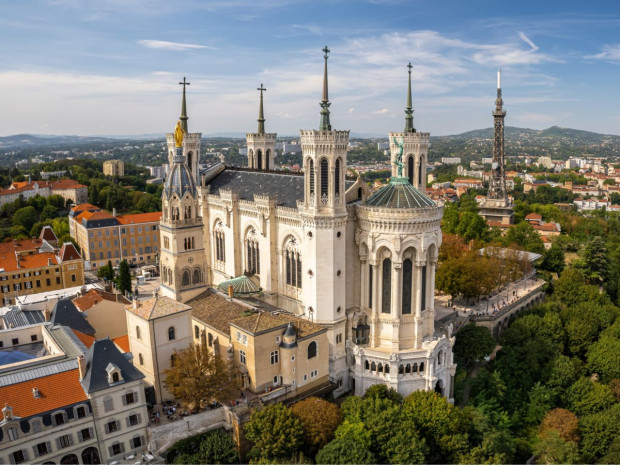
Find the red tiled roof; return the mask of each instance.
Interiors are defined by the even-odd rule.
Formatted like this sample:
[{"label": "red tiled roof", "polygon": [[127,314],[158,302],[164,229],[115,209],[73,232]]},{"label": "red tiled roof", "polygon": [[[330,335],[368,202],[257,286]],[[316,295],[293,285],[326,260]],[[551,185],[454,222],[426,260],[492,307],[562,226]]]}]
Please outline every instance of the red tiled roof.
[{"label": "red tiled roof", "polygon": [[130,352],[130,348],[128,335],[124,335],[113,339],[112,340],[120,350],[126,353]]},{"label": "red tiled roof", "polygon": [[[78,369],[67,371],[14,384],[0,387],[0,400],[12,407],[14,416],[25,418],[50,411],[87,400],[88,398],[80,383]],[[33,397],[32,388],[37,388],[40,394],[38,398]],[[0,410],[0,419],[4,418]]]},{"label": "red tiled roof", "polygon": [[151,213],[132,214],[126,215],[120,215],[116,217],[119,223],[127,225],[128,224],[134,224],[143,223],[156,222],[160,221],[163,212],[153,212]]},{"label": "red tiled roof", "polygon": [[88,348],[90,348],[95,341],[95,337],[84,333],[75,329],[72,329],[72,330],[81,342]]},{"label": "red tiled roof", "polygon": [[541,220],[542,218],[543,217],[539,214],[535,213],[530,213],[524,218],[527,220]]},{"label": "red tiled roof", "polygon": [[[49,252],[19,255],[19,266],[18,268],[17,255],[13,252],[8,252],[5,254],[0,254],[0,267],[6,272],[22,271],[50,266],[58,265],[58,257],[53,253]],[[48,259],[51,259],[51,265],[48,264]]]},{"label": "red tiled roof", "polygon": [[71,179],[61,179],[63,180],[56,181],[51,184],[51,188],[55,190],[62,190],[71,189],[86,188],[87,186],[80,184],[76,181]]},{"label": "red tiled roof", "polygon": [[[101,301],[106,300],[113,302],[117,302],[117,295],[113,293],[102,291],[97,289],[93,289],[82,296],[73,299],[73,302],[80,311],[85,311],[91,308]],[[119,294],[118,298],[118,302],[124,305],[132,304],[129,300]]]},{"label": "red tiled roof", "polygon": [[72,208],[71,210],[75,212],[81,212],[89,210],[100,210],[100,208],[91,204],[87,203],[83,203],[85,204],[80,204],[73,207]]},{"label": "red tiled roof", "polygon": [[41,247],[42,243],[42,240],[38,238],[34,239],[18,240],[9,240],[0,244],[0,254],[5,254],[10,252],[19,251],[34,251]]},{"label": "red tiled roof", "polygon": [[53,229],[49,226],[44,226],[40,234],[39,239],[49,241],[57,241],[57,238],[53,231]]}]

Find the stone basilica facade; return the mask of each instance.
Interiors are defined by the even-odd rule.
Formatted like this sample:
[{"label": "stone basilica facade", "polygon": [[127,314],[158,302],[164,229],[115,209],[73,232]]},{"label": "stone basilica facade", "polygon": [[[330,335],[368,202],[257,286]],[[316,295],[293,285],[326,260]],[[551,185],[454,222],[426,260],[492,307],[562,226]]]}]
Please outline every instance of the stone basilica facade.
[{"label": "stone basilica facade", "polygon": [[257,132],[247,134],[248,168],[235,168],[219,163],[199,171],[201,133],[188,133],[184,86],[181,121],[182,135],[167,134],[170,170],[163,192],[161,228],[161,294],[185,302],[230,278],[248,273],[262,291],[260,298],[270,310],[281,309],[326,327],[329,341],[329,379],[336,385],[335,396],[351,391],[361,396],[373,384],[383,383],[405,395],[416,390],[436,390],[451,399],[454,371],[451,328],[440,328],[434,321],[434,278],[441,237],[440,223],[444,209],[425,195],[427,155],[430,135],[413,129],[410,67],[404,132],[389,133],[393,170],[391,182],[373,194],[362,180],[346,177],[349,130],[332,130],[329,109],[326,48],[319,129],[300,130],[304,174],[273,171],[276,133],[265,133],[262,88]]}]

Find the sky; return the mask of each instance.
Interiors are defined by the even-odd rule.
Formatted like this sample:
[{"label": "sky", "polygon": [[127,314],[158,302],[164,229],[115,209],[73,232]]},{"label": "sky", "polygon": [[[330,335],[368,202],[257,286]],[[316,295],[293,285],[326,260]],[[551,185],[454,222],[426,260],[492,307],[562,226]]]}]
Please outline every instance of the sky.
[{"label": "sky", "polygon": [[324,45],[329,46],[329,92],[332,127],[363,135],[378,135],[403,129],[407,82],[407,63],[412,62],[414,121],[415,129],[439,136],[492,126],[497,71],[500,67],[507,125],[541,130],[554,125],[620,135],[620,3],[616,0],[522,0],[518,1],[455,0],[32,0],[2,2],[0,20],[0,136],[15,134],[134,135],[171,133],[180,114],[181,89],[178,82],[187,76],[187,101],[190,131],[211,134],[256,132],[260,83],[266,87],[264,99],[267,132],[297,136],[300,129],[318,129]]}]

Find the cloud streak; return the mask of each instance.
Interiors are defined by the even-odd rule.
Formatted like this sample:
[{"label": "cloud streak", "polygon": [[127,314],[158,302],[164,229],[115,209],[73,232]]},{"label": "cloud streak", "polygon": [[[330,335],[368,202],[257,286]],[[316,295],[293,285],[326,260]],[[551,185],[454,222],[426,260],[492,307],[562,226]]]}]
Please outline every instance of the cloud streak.
[{"label": "cloud streak", "polygon": [[217,48],[213,47],[204,45],[181,43],[165,41],[157,40],[143,40],[145,39],[136,41],[138,44],[148,48],[157,49],[176,51],[185,51],[203,49],[215,50]]},{"label": "cloud streak", "polygon": [[618,63],[620,63],[620,42],[615,44],[608,45],[604,45],[600,53],[593,55],[589,55],[584,58],[602,60]]}]

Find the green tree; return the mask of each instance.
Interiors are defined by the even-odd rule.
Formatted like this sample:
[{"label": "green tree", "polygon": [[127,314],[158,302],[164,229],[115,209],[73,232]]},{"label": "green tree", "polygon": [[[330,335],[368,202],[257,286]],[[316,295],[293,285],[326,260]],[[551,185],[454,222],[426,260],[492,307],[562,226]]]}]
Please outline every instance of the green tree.
[{"label": "green tree", "polygon": [[119,291],[121,293],[125,296],[127,292],[131,292],[131,277],[129,267],[129,265],[126,260],[122,260],[119,265],[119,270],[118,275],[116,278],[116,284]]},{"label": "green tree", "polygon": [[560,274],[564,270],[565,266],[565,256],[564,252],[560,246],[554,243],[549,250],[545,251],[544,258],[540,266],[542,269]]},{"label": "green tree", "polygon": [[292,407],[292,411],[301,421],[304,432],[304,441],[308,449],[308,455],[312,456],[334,438],[335,431],[343,419],[343,414],[340,408],[336,405],[316,397],[310,397],[294,404]]},{"label": "green tree", "polygon": [[316,457],[316,464],[375,464],[377,461],[373,454],[367,449],[361,441],[349,438],[345,439],[337,438],[332,441],[319,451]]},{"label": "green tree", "polygon": [[616,438],[620,436],[620,403],[616,403],[609,409],[592,414],[584,416],[579,420],[579,428],[582,438],[580,445],[583,456],[582,461],[586,463],[591,463],[608,453],[610,447]]},{"label": "green tree", "polygon": [[544,245],[540,236],[527,221],[523,221],[508,230],[503,242],[507,246],[512,244],[516,244],[527,251],[542,254],[545,252]]},{"label": "green tree", "polygon": [[554,431],[550,431],[547,436],[534,446],[534,453],[537,457],[537,463],[554,464],[568,464],[579,463],[579,458],[578,447],[576,443],[564,440],[560,436],[558,432]]},{"label": "green tree", "polygon": [[454,232],[467,241],[474,239],[475,240],[484,241],[488,240],[489,231],[489,227],[485,219],[480,216],[477,212],[465,212],[460,215],[459,220]]},{"label": "green tree", "polygon": [[567,393],[567,400],[571,411],[580,416],[592,414],[610,407],[615,401],[613,393],[607,385],[591,380],[590,378],[582,377],[573,384],[569,389]]},{"label": "green tree", "polygon": [[20,209],[16,211],[12,218],[12,222],[14,226],[22,226],[26,231],[30,231],[34,225],[38,220],[38,214],[34,207],[28,206]]},{"label": "green tree", "polygon": [[620,341],[617,337],[603,336],[588,349],[587,356],[587,360],[588,364],[587,368],[590,373],[595,373],[600,376],[602,382],[608,382],[615,378],[620,378]]},{"label": "green tree", "polygon": [[553,394],[544,386],[538,381],[529,391],[529,401],[526,421],[531,424],[539,424],[543,419],[553,404]]},{"label": "green tree", "polygon": [[282,404],[275,404],[253,412],[249,421],[245,427],[246,438],[254,444],[249,455],[256,461],[281,461],[290,460],[299,450],[302,445],[304,433],[301,420],[292,413],[291,409]]},{"label": "green tree", "polygon": [[185,349],[174,353],[174,362],[170,368],[164,370],[164,383],[167,389],[176,399],[180,399],[187,404],[193,404],[194,408],[201,408],[201,404],[210,402],[214,398],[220,400],[223,393],[223,389],[233,383],[233,366],[226,364],[221,358],[214,355],[205,344],[192,344]]},{"label": "green tree", "polygon": [[45,206],[42,211],[40,216],[41,220],[45,220],[52,219],[58,216],[57,211],[57,210],[54,206],[50,205],[45,205]]},{"label": "green tree", "polygon": [[199,452],[193,455],[193,463],[214,464],[234,464],[239,463],[239,455],[234,442],[230,434],[221,430],[217,430],[210,433],[201,441]]},{"label": "green tree", "polygon": [[389,464],[422,464],[426,462],[425,458],[429,452],[425,439],[421,438],[415,428],[410,422],[403,421],[400,426],[388,440],[383,449],[384,454]]},{"label": "green tree", "polygon": [[587,243],[583,253],[583,258],[582,268],[587,279],[594,284],[600,284],[604,282],[606,277],[607,277],[609,264],[608,262],[607,251],[604,241],[600,236],[597,236]]},{"label": "green tree", "polygon": [[490,355],[494,349],[496,344],[487,328],[478,326],[474,323],[470,323],[459,330],[456,336],[456,341],[454,345],[453,352],[458,364],[464,363],[468,367]]}]

